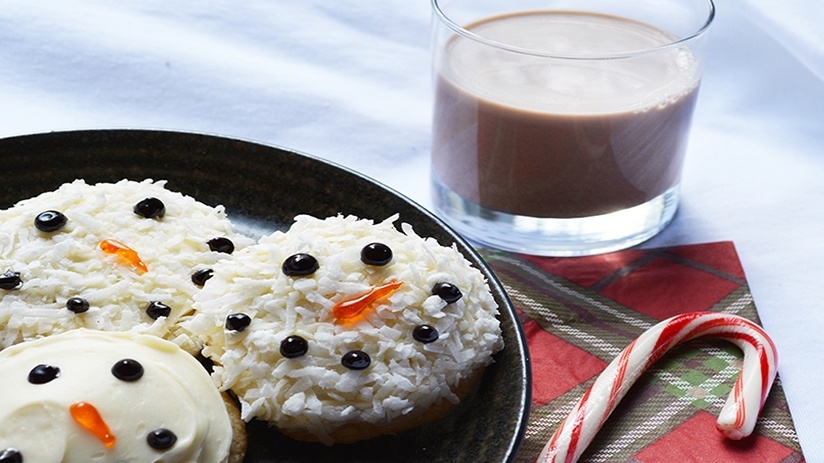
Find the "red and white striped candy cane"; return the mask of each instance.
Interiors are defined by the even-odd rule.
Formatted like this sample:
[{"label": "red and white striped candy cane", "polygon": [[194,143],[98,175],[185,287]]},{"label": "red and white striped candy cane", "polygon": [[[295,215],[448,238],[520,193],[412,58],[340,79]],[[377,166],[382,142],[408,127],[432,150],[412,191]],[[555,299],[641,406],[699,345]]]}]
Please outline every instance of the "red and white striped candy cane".
[{"label": "red and white striped candy cane", "polygon": [[765,401],[776,375],[777,353],[773,342],[761,327],[740,316],[710,312],[695,312],[675,316],[656,325],[641,335],[627,347],[606,368],[580,400],[544,448],[537,460],[538,463],[575,462],[591,442],[605,421],[639,376],[669,350],[680,343],[701,337],[711,337],[725,339],[737,345],[744,352],[744,360],[741,372],[717,420],[717,427],[725,437],[736,440],[749,436],[754,429],[758,415]]}]

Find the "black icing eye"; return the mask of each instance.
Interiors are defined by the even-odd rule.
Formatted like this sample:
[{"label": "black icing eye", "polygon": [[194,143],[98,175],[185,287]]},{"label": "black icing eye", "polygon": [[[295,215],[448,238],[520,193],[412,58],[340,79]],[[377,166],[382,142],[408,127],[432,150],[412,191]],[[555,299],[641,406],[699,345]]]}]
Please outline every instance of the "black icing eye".
[{"label": "black icing eye", "polygon": [[363,247],[361,251],[361,261],[367,265],[382,266],[387,265],[392,260],[393,256],[392,250],[386,245],[382,243],[370,243]]},{"label": "black icing eye", "polygon": [[66,305],[67,309],[74,313],[78,314],[86,312],[89,310],[90,306],[88,301],[80,297],[73,297],[67,300]]},{"label": "black icing eye", "polygon": [[363,370],[369,367],[371,363],[371,358],[364,351],[354,350],[348,352],[342,356],[341,363],[346,368],[353,370]]},{"label": "black icing eye", "polygon": [[147,444],[154,449],[163,450],[171,448],[177,442],[177,437],[171,430],[161,428],[151,431],[147,436]]},{"label": "black icing eye", "polygon": [[201,286],[205,285],[206,281],[213,277],[213,273],[214,273],[212,269],[203,269],[199,270],[192,274],[191,278],[193,283],[197,286]]},{"label": "black icing eye", "polygon": [[146,312],[151,318],[155,320],[161,317],[168,317],[171,313],[171,308],[167,305],[157,301],[153,301],[147,306]]},{"label": "black icing eye", "polygon": [[418,341],[424,343],[430,343],[435,341],[439,338],[439,334],[437,330],[433,327],[429,325],[419,325],[414,328],[413,333],[413,338]]},{"label": "black icing eye", "polygon": [[[30,372],[28,376],[28,381],[33,384],[45,384],[57,378],[60,374],[60,369],[54,366],[43,364],[41,364],[34,367]],[[1,459],[0,463],[2,463]]]},{"label": "black icing eye", "polygon": [[12,448],[8,448],[0,451],[0,463],[23,463],[23,458],[21,453],[16,449]]},{"label": "black icing eye", "polygon": [[305,355],[308,351],[308,342],[300,336],[292,335],[283,340],[280,345],[280,353],[287,358],[296,358]]},{"label": "black icing eye", "polygon": [[138,361],[131,359],[123,359],[114,364],[111,370],[112,374],[119,379],[128,382],[133,382],[139,380],[143,375],[144,371],[142,366]]},{"label": "black icing eye", "polygon": [[290,276],[306,276],[312,274],[319,269],[319,264],[316,258],[308,254],[302,253],[298,253],[287,258],[282,265],[282,270],[285,275]]},{"label": "black icing eye", "polygon": [[164,203],[160,200],[151,196],[139,202],[133,208],[134,213],[145,218],[160,218],[164,217],[166,212]]},{"label": "black icing eye", "polygon": [[229,239],[224,237],[217,237],[212,239],[207,242],[211,251],[217,252],[221,253],[232,254],[234,250],[234,246],[233,242]]},{"label": "black icing eye", "polygon": [[61,212],[52,210],[48,210],[40,213],[35,219],[34,224],[37,229],[44,232],[53,232],[63,227],[67,222],[67,217]]},{"label": "black icing eye", "polygon": [[251,323],[251,318],[247,315],[242,313],[230,314],[232,315],[227,316],[225,324],[226,329],[233,331],[241,332],[247,328]]},{"label": "black icing eye", "polygon": [[23,283],[20,277],[20,273],[9,270],[0,275],[0,289],[11,290],[19,288]]},{"label": "black icing eye", "polygon": [[462,298],[462,294],[459,288],[452,284],[443,282],[445,283],[439,283],[434,286],[432,290],[432,294],[441,297],[445,302],[449,303],[453,303]]}]

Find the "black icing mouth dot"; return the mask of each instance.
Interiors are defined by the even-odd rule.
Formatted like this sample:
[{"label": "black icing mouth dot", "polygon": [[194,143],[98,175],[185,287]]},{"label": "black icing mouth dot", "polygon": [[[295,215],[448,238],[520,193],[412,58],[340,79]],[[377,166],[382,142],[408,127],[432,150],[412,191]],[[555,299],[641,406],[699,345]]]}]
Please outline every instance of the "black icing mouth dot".
[{"label": "black icing mouth dot", "polygon": [[53,232],[58,230],[64,226],[67,222],[67,217],[61,212],[53,210],[49,210],[40,213],[35,219],[34,224],[37,229],[44,232]]},{"label": "black icing mouth dot", "polygon": [[365,352],[358,350],[354,350],[348,352],[342,356],[341,363],[346,368],[353,370],[363,370],[369,367],[371,363],[371,358]]},{"label": "black icing mouth dot", "polygon": [[439,338],[439,334],[437,330],[433,327],[429,325],[419,325],[414,328],[413,333],[413,338],[416,340],[425,344],[430,343],[435,341]]},{"label": "black icing mouth dot", "polygon": [[368,244],[361,249],[361,260],[364,264],[376,266],[385,266],[393,259],[393,251],[385,244],[376,242]]},{"label": "black icing mouth dot", "polygon": [[462,294],[459,288],[452,284],[445,282],[435,284],[432,290],[432,294],[441,297],[445,302],[449,303],[453,303],[462,298]]},{"label": "black icing mouth dot", "polygon": [[0,451],[0,463],[23,463],[23,457],[21,453],[16,449],[12,448],[8,448]]},{"label": "black icing mouth dot", "polygon": [[0,276],[0,289],[9,290],[13,290],[19,288],[23,283],[19,272],[15,272],[8,270]]},{"label": "black icing mouth dot", "polygon": [[283,273],[288,276],[306,276],[312,274],[319,269],[319,264],[316,258],[308,254],[302,253],[298,253],[289,257],[283,262],[282,267]]},{"label": "black icing mouth dot", "polygon": [[164,203],[157,198],[151,197],[138,202],[133,209],[134,213],[143,217],[151,219],[154,218],[161,218],[165,216],[166,209]]},{"label": "black icing mouth dot", "polygon": [[280,353],[287,358],[296,358],[305,355],[308,351],[308,343],[302,336],[292,335],[283,340],[280,345]]},{"label": "black icing mouth dot", "polygon": [[[28,381],[32,384],[45,384],[55,379],[60,376],[60,369],[54,366],[45,364],[39,364],[31,370],[28,376]],[[0,459],[0,463],[2,463],[3,459]]]},{"label": "black icing mouth dot", "polygon": [[213,273],[214,273],[212,269],[203,269],[199,270],[192,274],[191,278],[193,283],[197,286],[201,287],[205,285],[206,281],[213,277]]},{"label": "black icing mouth dot", "polygon": [[90,305],[88,301],[80,297],[72,297],[66,301],[66,306],[68,310],[76,314],[83,313],[89,311]]},{"label": "black icing mouth dot", "polygon": [[154,449],[163,450],[171,448],[177,442],[177,436],[171,431],[167,429],[162,428],[151,431],[147,436],[147,444]]},{"label": "black icing mouth dot", "polygon": [[112,374],[119,379],[128,382],[133,382],[139,380],[143,375],[144,371],[142,366],[138,361],[131,359],[123,359],[114,364],[111,370]]},{"label": "black icing mouth dot", "polygon": [[234,246],[233,242],[229,239],[224,237],[217,237],[212,239],[207,242],[211,251],[216,252],[228,254],[232,254],[234,251]]},{"label": "black icing mouth dot", "polygon": [[167,305],[161,302],[156,301],[152,301],[148,306],[146,310],[147,315],[153,319],[157,319],[161,317],[168,317],[171,313],[171,308]]},{"label": "black icing mouth dot", "polygon": [[225,324],[226,329],[239,332],[244,331],[251,323],[251,318],[247,315],[242,313],[230,314],[232,315],[227,316]]}]

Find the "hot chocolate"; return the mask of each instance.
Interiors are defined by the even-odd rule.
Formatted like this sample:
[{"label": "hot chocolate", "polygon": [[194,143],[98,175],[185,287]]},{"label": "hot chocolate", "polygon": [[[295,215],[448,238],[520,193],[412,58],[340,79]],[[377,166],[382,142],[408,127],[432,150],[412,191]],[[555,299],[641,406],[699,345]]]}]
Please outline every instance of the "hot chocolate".
[{"label": "hot chocolate", "polygon": [[452,38],[438,56],[432,161],[434,180],[471,203],[508,214],[544,218],[573,218],[600,215],[642,204],[667,192],[678,184],[692,112],[696,98],[700,71],[689,49],[676,47],[619,59],[580,59],[581,54],[596,57],[666,46],[675,40],[668,33],[636,21],[606,15],[574,12],[529,12],[493,17],[465,28],[486,41],[507,43],[507,52],[458,35]]}]

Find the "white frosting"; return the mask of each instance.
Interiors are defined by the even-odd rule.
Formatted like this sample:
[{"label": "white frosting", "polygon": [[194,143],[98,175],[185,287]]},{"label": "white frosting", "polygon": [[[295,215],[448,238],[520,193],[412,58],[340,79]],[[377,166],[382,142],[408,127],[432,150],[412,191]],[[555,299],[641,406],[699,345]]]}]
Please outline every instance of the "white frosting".
[{"label": "white frosting", "polygon": [[[149,462],[180,463],[218,463],[227,461],[232,435],[230,420],[223,401],[205,369],[194,358],[171,343],[153,336],[103,332],[81,329],[17,345],[0,352],[0,451],[10,448],[18,449],[27,463],[145,463]],[[109,450],[100,439],[79,425],[70,415],[70,405],[80,401],[88,403],[97,409],[117,441]],[[111,374],[112,365],[123,359],[135,359],[143,366],[144,374],[139,380],[127,383]],[[160,428],[171,430],[178,437],[175,445],[167,450],[156,450],[147,445],[147,433]],[[58,367],[60,376],[44,384],[33,384],[28,381],[29,372],[40,363]]]},{"label": "white frosting", "polygon": [[[324,442],[333,442],[329,434],[348,423],[363,422],[379,425],[410,414],[420,413],[441,400],[458,401],[453,389],[461,381],[492,361],[492,354],[502,347],[496,304],[482,273],[468,262],[455,247],[443,247],[432,238],[421,238],[405,223],[401,233],[394,226],[395,216],[377,225],[369,220],[338,216],[323,220],[300,215],[287,233],[278,232],[215,266],[215,275],[195,298],[196,315],[187,327],[206,338],[205,354],[217,362],[214,376],[222,389],[230,389],[241,398],[243,419],[259,418],[285,430],[308,431]],[[336,323],[332,310],[336,302],[357,297],[392,280],[403,283],[394,293],[375,302],[357,323]],[[296,253],[309,253],[319,261],[319,269],[310,276],[289,277],[280,270],[284,260]],[[395,257],[388,265],[380,267],[365,265],[360,259],[361,248],[374,241],[390,246]],[[281,341],[289,335],[300,335],[308,341],[308,354],[297,358],[284,358],[279,351]],[[371,364],[366,370],[349,370],[341,365],[342,355],[357,348],[371,356]],[[434,285],[443,282],[455,284],[464,296],[450,305],[432,292]],[[426,345],[412,338],[413,329],[422,323],[436,327],[441,337]],[[245,312],[253,321],[243,332],[227,331],[224,326],[227,315]]]},{"label": "white frosting", "polygon": [[[178,332],[176,322],[191,310],[193,294],[200,289],[191,282],[191,273],[210,266],[228,255],[210,251],[207,241],[216,237],[228,237],[240,248],[254,241],[234,233],[222,207],[211,207],[192,198],[166,189],[163,181],[124,181],[89,185],[79,179],[57,189],[20,202],[13,207],[0,211],[0,274],[7,271],[18,272],[23,282],[19,289],[0,291],[0,348],[27,340],[82,327],[112,331],[133,330],[173,340],[194,353],[200,346],[187,345],[191,340]],[[103,252],[99,245],[105,239],[114,239],[135,250],[149,270],[143,273],[120,257]],[[48,210],[61,211],[68,219],[64,227],[54,232],[42,232],[33,225],[37,215]],[[146,219],[132,212],[135,204],[149,197],[159,198],[166,207],[165,217],[158,219]],[[153,319],[146,314],[146,309],[153,300],[171,307],[171,316]],[[80,296],[90,303],[88,312],[76,314],[66,309],[66,300]]]}]

